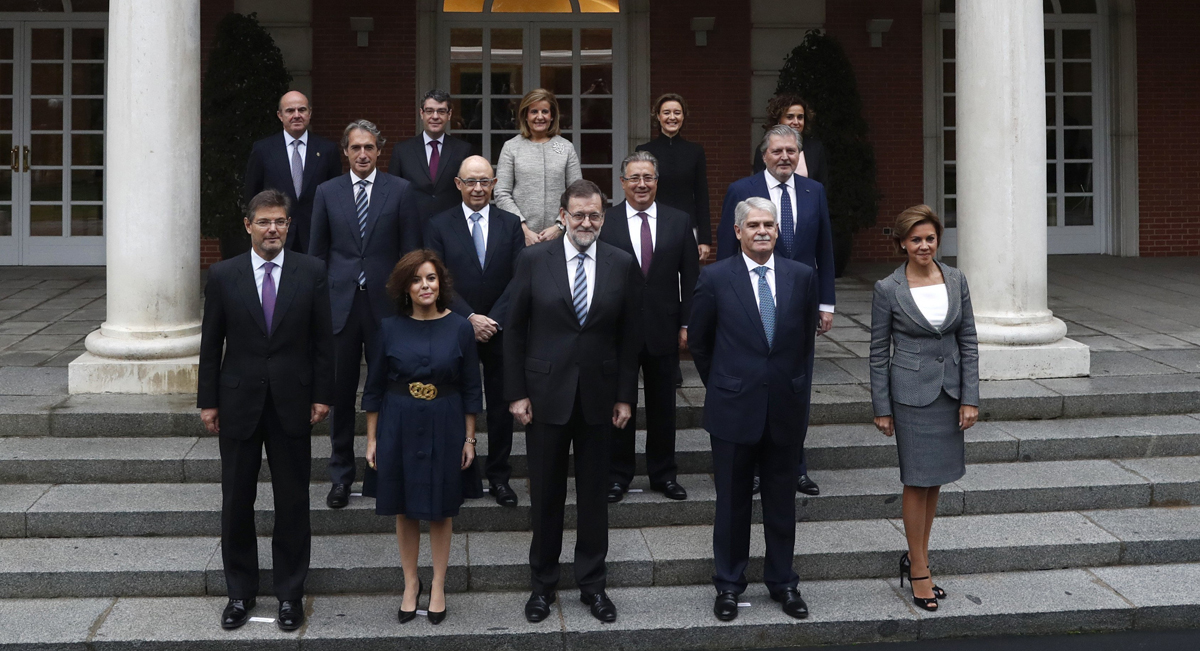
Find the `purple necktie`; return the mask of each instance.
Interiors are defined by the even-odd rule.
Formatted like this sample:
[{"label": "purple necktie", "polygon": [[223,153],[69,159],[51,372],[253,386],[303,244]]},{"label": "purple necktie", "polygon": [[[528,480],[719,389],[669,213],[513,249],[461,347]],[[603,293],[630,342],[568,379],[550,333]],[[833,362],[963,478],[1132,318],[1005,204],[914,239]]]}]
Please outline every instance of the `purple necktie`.
[{"label": "purple necktie", "polygon": [[641,267],[644,277],[648,277],[653,253],[653,247],[652,236],[648,219],[648,214],[644,212],[637,212],[637,216],[641,217],[642,221],[641,232],[641,242],[640,246],[641,252]]},{"label": "purple necktie", "polygon": [[276,289],[275,282],[272,275],[272,271],[277,266],[272,262],[267,262],[263,265],[264,269],[264,276],[262,288],[262,306],[268,334],[271,334],[272,322],[276,299]]},{"label": "purple necktie", "polygon": [[440,160],[439,147],[438,149],[439,141],[433,140],[429,143],[432,149],[429,160],[430,180],[436,180],[438,172],[438,168]]}]

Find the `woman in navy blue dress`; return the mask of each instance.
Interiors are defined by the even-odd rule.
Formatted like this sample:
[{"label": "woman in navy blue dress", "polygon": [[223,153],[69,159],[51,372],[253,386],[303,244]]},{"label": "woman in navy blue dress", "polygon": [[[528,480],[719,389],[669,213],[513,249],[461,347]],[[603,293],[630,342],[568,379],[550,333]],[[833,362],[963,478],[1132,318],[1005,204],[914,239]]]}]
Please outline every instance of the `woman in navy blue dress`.
[{"label": "woman in navy blue dress", "polygon": [[427,616],[431,624],[439,624],[446,615],[444,586],[452,531],[452,522],[464,500],[464,491],[479,490],[479,482],[470,468],[475,455],[475,418],[482,410],[482,387],[473,327],[467,319],[450,311],[451,281],[442,262],[432,250],[417,250],[402,257],[389,279],[388,291],[397,300],[397,316],[383,319],[374,346],[361,408],[367,412],[368,446],[366,461],[377,470],[376,513],[396,517],[396,529],[405,581],[404,595],[397,617],[402,624],[415,618],[421,589],[417,568],[421,521],[428,521],[434,570]]}]

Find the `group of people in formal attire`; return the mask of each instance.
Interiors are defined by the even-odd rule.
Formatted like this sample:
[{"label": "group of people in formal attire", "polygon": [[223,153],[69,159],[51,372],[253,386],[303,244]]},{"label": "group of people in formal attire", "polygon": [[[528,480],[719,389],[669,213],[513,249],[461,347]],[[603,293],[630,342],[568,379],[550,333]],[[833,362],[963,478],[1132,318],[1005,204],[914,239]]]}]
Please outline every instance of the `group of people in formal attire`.
[{"label": "group of people in formal attire", "polygon": [[[308,131],[313,109],[304,94],[289,91],[278,103],[283,132],[255,142],[245,176],[244,220],[252,250],[210,267],[205,293],[198,402],[206,429],[219,436],[222,467],[222,554],[229,598],[220,622],[228,630],[248,622],[260,588],[253,508],[264,446],[274,494],[273,577],[280,629],[296,630],[305,620],[302,601],[310,554],[311,428],[331,414],[328,508],[344,508],[358,479],[355,449],[357,410],[365,411],[366,459],[363,494],[374,497],[376,514],[395,518],[404,585],[396,618],[402,625],[415,619],[425,587],[418,573],[421,522],[427,522],[433,571],[425,614],[432,625],[447,617],[445,586],[453,519],[466,499],[488,495],[504,508],[520,502],[510,483],[514,424],[525,428],[531,524],[529,623],[547,619],[557,596],[570,459],[574,455],[577,526],[573,568],[581,600],[600,622],[616,621],[617,607],[605,592],[609,504],[623,500],[635,475],[635,416],[641,375],[645,405],[646,469],[651,489],[675,501],[688,499],[675,463],[676,401],[681,353],[689,350],[705,388],[703,426],[711,438],[716,504],[713,538],[715,617],[732,621],[747,582],[753,495],[760,493],[766,553],[762,579],[786,615],[808,616],[793,567],[797,493],[819,495],[804,457],[816,337],[832,328],[835,300],[831,227],[825,192],[830,164],[819,141],[802,134],[811,117],[803,98],[776,96],[752,175],[729,186],[716,232],[716,262],[704,265],[713,252],[704,148],[680,137],[689,112],[683,96],[663,94],[653,108],[660,134],[619,163],[624,199],[607,208],[601,188],[582,178],[575,148],[560,133],[560,108],[552,92],[537,88],[520,103],[520,134],[503,144],[496,168],[446,131],[452,117],[450,94],[431,89],[417,108],[423,132],[394,146],[387,174],[377,168],[386,139],[369,120],[350,122],[337,145]],[[964,475],[963,433],[978,415],[977,347],[966,278],[935,259],[943,225],[930,208],[916,205],[897,217],[895,239],[907,262],[875,286],[870,364],[875,426],[898,443],[908,550],[900,563],[916,604],[931,611],[946,594],[929,578],[928,543],[940,486]],[[487,455],[476,459],[477,417],[486,406]],[[364,357],[367,371],[360,405],[356,402]]]}]

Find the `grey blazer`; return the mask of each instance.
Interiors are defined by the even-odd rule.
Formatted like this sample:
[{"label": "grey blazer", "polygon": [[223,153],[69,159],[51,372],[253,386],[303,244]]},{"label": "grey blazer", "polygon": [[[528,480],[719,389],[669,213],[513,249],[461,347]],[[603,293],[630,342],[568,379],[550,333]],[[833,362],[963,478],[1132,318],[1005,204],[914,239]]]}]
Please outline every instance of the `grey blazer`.
[{"label": "grey blazer", "polygon": [[872,308],[870,359],[872,401],[875,417],[892,416],[892,401],[917,408],[928,405],[936,400],[942,390],[965,405],[979,406],[978,345],[967,280],[961,271],[938,262],[944,278],[948,295],[948,310],[944,323],[935,329],[922,314],[911,295],[903,264],[890,275],[875,284]]}]

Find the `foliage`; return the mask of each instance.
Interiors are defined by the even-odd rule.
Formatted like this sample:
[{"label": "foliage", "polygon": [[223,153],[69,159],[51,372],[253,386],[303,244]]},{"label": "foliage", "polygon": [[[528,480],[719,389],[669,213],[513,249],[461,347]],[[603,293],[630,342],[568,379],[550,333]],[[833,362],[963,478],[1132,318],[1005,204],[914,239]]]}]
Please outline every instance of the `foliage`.
[{"label": "foliage", "polygon": [[282,54],[267,31],[260,25],[255,14],[245,15],[229,13],[218,24],[202,84],[201,155],[201,196],[202,232],[205,236],[221,238],[224,257],[250,248],[243,228],[241,203],[245,166],[254,142],[282,129],[276,115],[279,97],[287,92],[292,78],[284,65]]},{"label": "foliage", "polygon": [[853,67],[842,46],[837,40],[816,30],[809,30],[799,46],[793,49],[780,72],[776,92],[797,94],[808,102],[812,123],[807,129],[824,144],[828,154],[830,173],[828,202],[834,234],[846,237],[858,229],[875,223],[879,196],[876,181],[876,163],[873,147],[867,138],[868,126],[862,114],[862,100],[858,91]]}]

